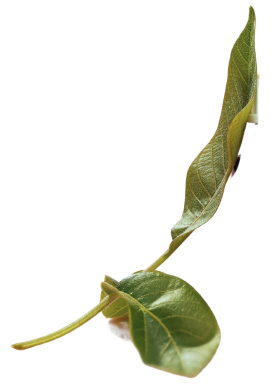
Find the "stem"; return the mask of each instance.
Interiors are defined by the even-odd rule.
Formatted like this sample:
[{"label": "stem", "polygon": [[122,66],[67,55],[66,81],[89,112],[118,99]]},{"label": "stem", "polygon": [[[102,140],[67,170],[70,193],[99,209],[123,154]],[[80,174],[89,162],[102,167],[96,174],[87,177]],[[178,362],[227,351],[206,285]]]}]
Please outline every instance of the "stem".
[{"label": "stem", "polygon": [[15,344],[11,346],[17,350],[23,350],[39,345],[52,341],[61,337],[67,334],[81,326],[87,322],[95,316],[110,304],[117,298],[112,296],[107,296],[96,306],[83,316],[77,320],[65,327],[48,335],[29,341]]},{"label": "stem", "polygon": [[143,272],[150,272],[154,271],[159,268],[181,245],[184,239],[188,237],[191,234],[189,233],[182,238],[182,236],[177,237],[169,246],[165,252],[155,261],[148,267],[146,269],[145,268]]}]

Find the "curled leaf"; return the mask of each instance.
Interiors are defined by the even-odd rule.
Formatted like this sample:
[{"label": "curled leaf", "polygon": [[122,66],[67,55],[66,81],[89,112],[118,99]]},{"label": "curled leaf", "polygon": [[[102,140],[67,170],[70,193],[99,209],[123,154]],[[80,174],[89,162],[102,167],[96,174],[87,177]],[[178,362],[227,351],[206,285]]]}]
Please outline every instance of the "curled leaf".
[{"label": "curled leaf", "polygon": [[[126,316],[128,315],[128,305],[126,301],[122,298],[118,298],[110,305],[105,309],[102,311],[103,315],[107,318],[116,318]],[[118,286],[118,281],[117,281],[110,277],[106,275],[104,281],[106,283],[114,287]],[[108,294],[106,291],[102,290],[101,292],[100,301],[102,301]]]},{"label": "curled leaf", "polygon": [[150,366],[179,375],[190,377],[196,376],[210,362],[218,347],[220,340],[220,331],[215,317],[207,304],[194,288],[184,281],[176,277],[156,271],[154,272],[141,272],[125,278],[114,287],[106,283],[102,283],[103,289],[115,294],[126,301],[128,305],[131,335],[134,343],[138,350],[144,363]]},{"label": "curled leaf", "polygon": [[[171,230],[173,240],[169,248],[161,258],[161,263],[172,254],[193,231],[208,221],[216,212],[222,198],[225,186],[236,160],[243,137],[247,121],[253,105],[256,91],[257,79],[257,70],[255,50],[255,12],[250,6],[248,22],[233,47],[230,58],[228,69],[228,77],[221,114],[217,130],[211,140],[195,159],[189,168],[187,175],[184,211],[181,218]],[[158,267],[153,265],[147,269],[152,270]]]}]

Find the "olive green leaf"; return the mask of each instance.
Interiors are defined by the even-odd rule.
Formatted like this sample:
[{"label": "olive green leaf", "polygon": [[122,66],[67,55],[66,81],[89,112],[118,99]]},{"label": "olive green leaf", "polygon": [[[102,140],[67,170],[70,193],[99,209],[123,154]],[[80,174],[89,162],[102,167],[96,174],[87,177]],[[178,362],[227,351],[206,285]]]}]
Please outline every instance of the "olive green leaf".
[{"label": "olive green leaf", "polygon": [[156,271],[154,272],[141,272],[130,276],[124,279],[115,287],[106,283],[102,283],[102,288],[113,295],[113,293],[122,298],[128,303],[131,335],[144,363],[150,366],[179,375],[190,377],[196,376],[210,362],[218,347],[220,340],[220,331],[216,319],[207,304],[194,288],[184,281],[176,277]]},{"label": "olive green leaf", "polygon": [[152,271],[156,268],[172,254],[193,231],[208,221],[215,213],[221,201],[226,183],[234,166],[243,137],[247,121],[254,102],[257,84],[257,71],[255,49],[255,12],[250,6],[248,22],[233,47],[230,58],[228,69],[228,77],[221,114],[217,130],[211,140],[195,159],[189,168],[187,175],[184,211],[181,218],[171,230],[173,240],[165,254],[146,270]]}]

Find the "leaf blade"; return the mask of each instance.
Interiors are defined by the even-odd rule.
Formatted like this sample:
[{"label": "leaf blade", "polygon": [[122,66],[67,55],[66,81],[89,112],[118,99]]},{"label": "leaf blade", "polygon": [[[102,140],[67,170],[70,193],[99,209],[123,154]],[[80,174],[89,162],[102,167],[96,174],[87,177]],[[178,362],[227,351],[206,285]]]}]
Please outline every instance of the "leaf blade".
[{"label": "leaf blade", "polygon": [[190,377],[196,376],[208,363],[216,352],[220,339],[220,332],[216,319],[207,304],[202,298],[189,284],[178,278],[158,272],[143,272],[132,275],[120,282],[115,291],[128,302],[131,333],[134,342],[145,364],[172,373]]},{"label": "leaf blade", "polygon": [[215,214],[221,201],[226,183],[236,160],[243,137],[248,117],[252,108],[255,96],[257,81],[257,73],[255,49],[255,13],[252,7],[250,7],[248,22],[234,45],[231,53],[228,71],[228,77],[222,109],[218,127],[213,137],[192,163],[187,173],[186,184],[185,204],[183,214],[180,220],[176,223],[171,232],[173,240],[168,250],[165,254],[167,257],[178,248],[193,231],[208,221]]}]

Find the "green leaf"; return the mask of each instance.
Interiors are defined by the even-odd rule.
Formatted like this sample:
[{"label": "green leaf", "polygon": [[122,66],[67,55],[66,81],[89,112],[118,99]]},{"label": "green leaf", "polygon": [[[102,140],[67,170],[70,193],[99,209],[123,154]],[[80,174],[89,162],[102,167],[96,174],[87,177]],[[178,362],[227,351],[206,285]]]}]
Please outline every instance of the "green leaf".
[{"label": "green leaf", "polygon": [[[128,314],[128,303],[122,298],[118,298],[102,312],[105,317],[108,318],[115,318],[125,316],[129,315]],[[105,283],[109,284],[114,287],[118,286],[118,281],[117,281],[110,277],[106,275],[104,281]],[[103,289],[101,292],[100,301],[102,301],[108,294]]]},{"label": "green leaf", "polygon": [[220,340],[220,331],[216,319],[207,304],[194,288],[184,281],[176,277],[156,271],[154,272],[143,272],[131,275],[118,283],[117,288],[101,283],[104,289],[109,288],[109,292],[115,293],[126,301],[129,307],[130,329],[133,340],[140,353],[143,362],[149,366],[183,376],[194,377],[210,362],[218,347]]},{"label": "green leaf", "polygon": [[[173,240],[168,249],[158,262],[161,263],[171,255],[193,231],[208,221],[215,213],[221,201],[226,183],[234,166],[243,137],[247,121],[253,105],[257,86],[257,70],[255,50],[255,12],[250,6],[248,22],[232,49],[228,69],[228,77],[221,114],[218,127],[213,137],[192,163],[187,173],[184,211],[181,218],[171,230]],[[156,262],[147,270],[153,270],[159,266]]]}]

